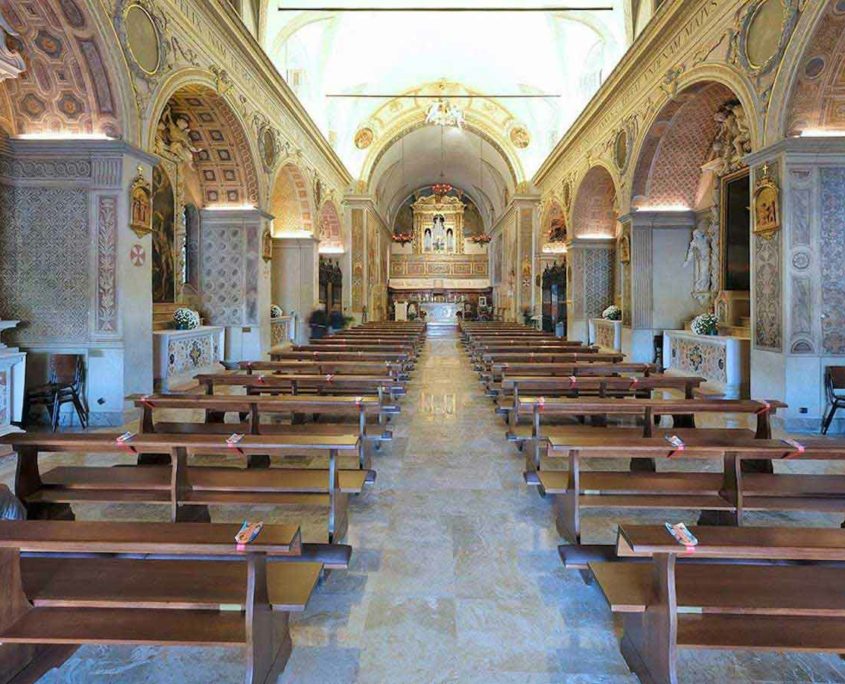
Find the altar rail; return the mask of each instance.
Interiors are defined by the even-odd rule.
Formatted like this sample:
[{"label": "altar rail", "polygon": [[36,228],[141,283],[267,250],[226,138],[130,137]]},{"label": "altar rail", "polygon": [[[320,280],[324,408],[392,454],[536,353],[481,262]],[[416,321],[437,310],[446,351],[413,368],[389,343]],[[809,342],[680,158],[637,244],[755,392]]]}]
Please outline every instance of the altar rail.
[{"label": "altar rail", "polygon": [[694,374],[705,378],[707,382],[704,389],[714,391],[729,399],[748,398],[750,390],[750,340],[746,338],[721,336],[700,335],[685,331],[665,331],[663,337],[663,362],[668,372],[677,372],[683,374]]}]

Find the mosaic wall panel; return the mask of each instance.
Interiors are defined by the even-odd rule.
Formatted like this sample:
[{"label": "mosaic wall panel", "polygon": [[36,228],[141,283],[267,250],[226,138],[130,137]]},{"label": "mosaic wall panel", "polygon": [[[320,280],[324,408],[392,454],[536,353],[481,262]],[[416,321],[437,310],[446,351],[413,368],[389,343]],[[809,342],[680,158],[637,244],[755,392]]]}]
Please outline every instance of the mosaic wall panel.
[{"label": "mosaic wall panel", "polygon": [[34,133],[59,130],[77,133],[105,133],[116,137],[120,135],[120,118],[108,73],[98,41],[96,28],[81,0],[0,0],[0,11],[13,28],[20,34],[17,43],[27,67],[20,78],[7,80],[4,84],[14,105],[13,118],[17,133]]},{"label": "mosaic wall panel", "polygon": [[[752,235],[753,265],[754,309],[752,313],[755,323],[755,347],[782,352],[783,344],[782,280],[783,276],[781,267],[782,241],[782,230],[768,238],[758,235]],[[780,185],[778,166],[769,164],[769,174]],[[756,168],[753,175],[755,180],[760,171]]]},{"label": "mosaic wall panel", "polygon": [[822,346],[825,353],[832,354],[845,354],[845,167],[820,168],[821,202],[820,236],[822,309],[827,316],[822,325]]},{"label": "mosaic wall panel", "polygon": [[206,225],[202,227],[201,246],[201,292],[203,312],[207,322],[212,325],[240,325],[244,323],[243,314],[244,286],[245,276],[243,251],[244,247],[244,229],[239,226]]},{"label": "mosaic wall panel", "polygon": [[704,377],[708,380],[725,384],[727,380],[727,350],[725,344],[713,343],[702,340],[690,340],[678,337],[673,340],[671,365],[679,370]]},{"label": "mosaic wall panel", "polygon": [[613,291],[613,251],[608,249],[585,249],[584,254],[584,318],[598,317],[604,309],[612,303]]},{"label": "mosaic wall panel", "polygon": [[114,334],[117,330],[117,313],[116,254],[117,232],[117,196],[101,196],[98,200],[97,227],[97,285],[96,332],[103,334]]},{"label": "mosaic wall panel", "polygon": [[351,209],[351,246],[352,272],[351,295],[352,308],[356,311],[361,311],[364,304],[363,298],[364,274],[364,212],[360,209]]},{"label": "mosaic wall panel", "polygon": [[[26,345],[51,341],[73,342],[88,340],[91,291],[89,250],[91,242],[88,225],[88,194],[83,190],[43,187],[12,187],[0,185],[0,291],[5,295],[0,302],[0,318],[24,320],[23,325],[8,335],[9,342]],[[20,226],[20,230],[10,231],[8,226]]]},{"label": "mosaic wall panel", "polygon": [[390,258],[390,277],[398,278],[440,276],[465,278],[486,279],[488,275],[488,258],[487,254],[471,255],[444,255],[440,256],[392,254]]}]

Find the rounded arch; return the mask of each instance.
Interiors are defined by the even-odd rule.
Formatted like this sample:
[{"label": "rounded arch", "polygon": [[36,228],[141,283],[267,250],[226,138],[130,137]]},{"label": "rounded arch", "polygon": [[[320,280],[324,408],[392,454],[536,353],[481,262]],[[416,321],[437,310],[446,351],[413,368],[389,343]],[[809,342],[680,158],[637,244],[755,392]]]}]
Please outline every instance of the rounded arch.
[{"label": "rounded arch", "polygon": [[280,167],[273,184],[269,200],[269,213],[274,216],[273,227],[274,236],[284,233],[299,233],[304,231],[310,233],[314,232],[313,219],[314,214],[309,193],[309,185],[304,174],[299,167],[292,162],[287,162]]},{"label": "rounded arch", "polygon": [[319,229],[318,235],[320,240],[319,247],[320,252],[331,253],[335,253],[343,251],[344,245],[341,223],[336,205],[332,200],[327,200],[320,210],[318,219]]},{"label": "rounded arch", "polygon": [[4,109],[0,116],[4,128],[12,135],[35,134],[64,134],[106,135],[110,137],[134,137],[137,123],[129,94],[129,78],[125,63],[117,54],[116,40],[113,34],[104,41],[102,23],[86,4],[75,0],[46,0],[25,4],[11,0],[0,0],[0,11],[19,36],[9,40],[13,48],[20,53],[26,66],[24,77],[6,80],[0,88],[3,93]]},{"label": "rounded arch", "polygon": [[596,164],[589,169],[578,184],[573,203],[570,223],[574,237],[614,237],[616,232],[616,200],[618,195],[617,184],[608,168],[602,164]]},{"label": "rounded arch", "polygon": [[195,174],[202,206],[262,206],[262,198],[256,162],[257,157],[243,123],[231,105],[207,82],[194,80],[178,79],[162,92],[157,100],[154,117],[146,137],[148,148],[163,156],[187,163],[187,167]]},{"label": "rounded arch", "polygon": [[767,143],[773,143],[783,137],[795,136],[807,131],[837,131],[845,136],[845,98],[842,93],[842,84],[845,77],[845,2],[839,1],[819,3],[801,17],[783,58],[781,70],[773,87],[767,127]]},{"label": "rounded arch", "polygon": [[[732,111],[734,105],[741,102],[735,91],[722,82],[711,80],[702,80],[688,85],[658,111],[640,139],[631,179],[631,205],[638,208],[695,209],[702,200],[702,166],[712,158],[715,141],[719,131],[719,119]],[[743,106],[749,131],[754,115]]]}]

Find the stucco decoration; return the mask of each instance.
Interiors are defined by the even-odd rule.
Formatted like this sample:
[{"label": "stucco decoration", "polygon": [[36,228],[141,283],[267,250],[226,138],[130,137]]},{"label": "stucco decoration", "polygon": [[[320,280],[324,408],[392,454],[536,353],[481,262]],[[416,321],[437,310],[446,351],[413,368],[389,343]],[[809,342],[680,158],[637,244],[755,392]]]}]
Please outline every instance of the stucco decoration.
[{"label": "stucco decoration", "polygon": [[16,78],[25,70],[26,65],[20,53],[16,50],[9,47],[9,38],[17,38],[19,35],[8,23],[4,17],[0,13],[0,81],[12,78]]},{"label": "stucco decoration", "polygon": [[589,170],[582,180],[578,188],[573,205],[571,224],[576,237],[585,235],[592,236],[614,237],[616,230],[616,213],[614,208],[616,192],[613,180],[607,170],[599,166],[595,166]]},{"label": "stucco decoration", "polygon": [[[753,265],[754,310],[752,312],[755,333],[754,340],[755,347],[775,351],[781,351],[783,346],[782,280],[783,276],[781,268],[782,233],[778,232],[769,238],[758,234],[752,235]],[[768,171],[771,178],[777,182],[779,177],[779,168],[769,164]],[[754,169],[754,180],[763,174],[761,169]]]},{"label": "stucco decoration", "polygon": [[313,232],[313,222],[311,204],[308,193],[309,184],[303,172],[292,162],[288,162],[279,169],[270,197],[270,213],[274,216],[273,227],[274,237],[286,232],[301,231]]},{"label": "stucco decoration", "polygon": [[338,251],[343,249],[343,243],[341,231],[341,225],[336,206],[333,201],[326,201],[323,205],[319,217],[319,226],[320,250],[325,250]]},{"label": "stucco decoration", "polygon": [[746,7],[745,12],[740,21],[740,31],[736,34],[732,48],[735,58],[750,75],[758,77],[769,73],[779,64],[799,17],[799,6],[802,0],[753,0]]},{"label": "stucco decoration", "polygon": [[240,226],[205,225],[202,230],[201,243],[201,289],[203,310],[209,323],[213,325],[239,325],[244,323],[242,306],[245,296],[244,288],[245,270],[243,255],[244,250],[245,230]]},{"label": "stucco decoration", "polygon": [[360,150],[366,149],[371,145],[375,138],[374,131],[369,127],[363,127],[356,132],[354,139],[355,146]]},{"label": "stucco decoration", "polygon": [[3,84],[14,109],[11,116],[15,134],[30,134],[58,132],[87,134],[100,133],[118,137],[122,132],[121,114],[101,41],[94,22],[88,13],[88,8],[77,0],[43,0],[25,3],[14,0],[0,0],[0,11],[10,27],[19,36],[9,38],[15,52],[19,53],[25,65],[25,77],[6,80]]},{"label": "stucco decoration", "polygon": [[110,335],[117,332],[117,265],[116,261],[117,231],[117,196],[100,196],[98,200],[97,213],[97,269],[96,322],[95,329],[98,334]]},{"label": "stucco decoration", "polygon": [[842,85],[845,74],[845,4],[837,1],[827,3],[827,9],[821,17],[803,55],[789,101],[786,117],[786,135],[795,135],[805,130],[816,129],[845,129],[845,92]]}]

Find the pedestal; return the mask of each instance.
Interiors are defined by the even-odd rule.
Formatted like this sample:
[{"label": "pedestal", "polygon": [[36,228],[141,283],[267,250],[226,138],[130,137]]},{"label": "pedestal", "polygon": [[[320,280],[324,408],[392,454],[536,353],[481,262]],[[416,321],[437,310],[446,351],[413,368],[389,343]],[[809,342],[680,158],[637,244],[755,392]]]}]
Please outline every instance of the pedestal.
[{"label": "pedestal", "polygon": [[617,321],[600,318],[591,318],[589,321],[589,340],[590,344],[598,346],[604,351],[621,352],[622,346],[622,320]]},{"label": "pedestal", "polygon": [[[24,392],[26,359],[26,355],[17,348],[9,347],[0,341],[0,436],[14,432],[22,432],[19,428],[10,423],[21,421]],[[0,335],[4,331],[15,328],[19,321],[0,321]]]},{"label": "pedestal", "polygon": [[225,328],[221,326],[202,326],[192,330],[167,330],[153,332],[154,346],[154,377],[156,386],[165,392],[190,382],[197,374],[218,372],[224,368],[220,362],[224,357],[225,341]]}]

